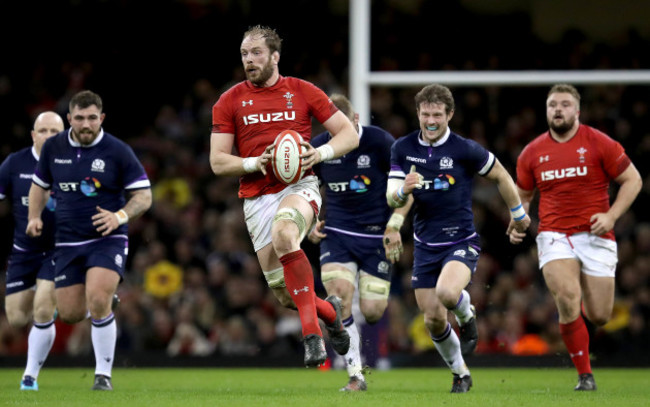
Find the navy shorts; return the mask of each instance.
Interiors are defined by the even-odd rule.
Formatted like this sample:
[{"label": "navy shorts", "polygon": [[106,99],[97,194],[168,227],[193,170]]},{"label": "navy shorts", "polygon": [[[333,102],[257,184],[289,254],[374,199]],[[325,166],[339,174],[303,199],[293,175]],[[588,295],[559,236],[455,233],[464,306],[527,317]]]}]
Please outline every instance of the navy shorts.
[{"label": "navy shorts", "polygon": [[452,245],[441,247],[431,247],[419,242],[415,241],[414,258],[414,266],[411,281],[413,289],[420,288],[435,288],[438,278],[445,264],[452,260],[459,261],[466,265],[471,271],[472,275],[474,274],[481,249],[480,250],[479,238],[475,237]]},{"label": "navy shorts", "polygon": [[45,252],[19,252],[14,250],[10,256],[8,262],[6,281],[6,295],[11,294],[29,289],[36,284],[36,279],[40,279],[53,281],[55,276],[53,260],[53,250]]},{"label": "navy shorts", "polygon": [[345,263],[352,262],[356,263],[359,269],[373,276],[389,281],[391,280],[392,265],[386,259],[382,241],[383,236],[371,237],[354,236],[335,231],[330,229],[325,229],[327,236],[320,243],[320,262],[321,266],[327,263]]},{"label": "navy shorts", "polygon": [[54,253],[55,271],[55,288],[65,287],[77,284],[84,284],[87,270],[93,267],[100,267],[112,270],[118,273],[122,282],[128,251],[128,240],[122,237],[108,237],[91,242],[73,246],[57,246]]}]

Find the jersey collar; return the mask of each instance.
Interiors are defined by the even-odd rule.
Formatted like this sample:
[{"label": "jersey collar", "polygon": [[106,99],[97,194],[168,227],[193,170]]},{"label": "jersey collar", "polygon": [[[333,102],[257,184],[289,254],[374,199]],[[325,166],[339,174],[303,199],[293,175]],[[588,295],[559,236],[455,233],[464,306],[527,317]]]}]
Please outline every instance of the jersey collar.
[{"label": "jersey collar", "polygon": [[37,161],[38,161],[40,157],[39,158],[39,154],[36,151],[35,147],[33,145],[31,148],[31,152],[33,156],[36,160]]},{"label": "jersey collar", "polygon": [[74,141],[71,135],[71,129],[68,130],[68,141],[71,146],[76,147],[88,148],[97,145],[102,139],[104,135],[103,127],[102,129],[101,127],[99,134],[92,144],[87,146],[82,145],[78,142]]},{"label": "jersey collar", "polygon": [[420,145],[430,147],[437,147],[443,144],[447,141],[449,137],[451,132],[449,127],[447,127],[447,129],[444,135],[439,140],[432,144],[425,141],[424,140],[422,136],[422,131],[420,130],[418,134],[418,141]]}]

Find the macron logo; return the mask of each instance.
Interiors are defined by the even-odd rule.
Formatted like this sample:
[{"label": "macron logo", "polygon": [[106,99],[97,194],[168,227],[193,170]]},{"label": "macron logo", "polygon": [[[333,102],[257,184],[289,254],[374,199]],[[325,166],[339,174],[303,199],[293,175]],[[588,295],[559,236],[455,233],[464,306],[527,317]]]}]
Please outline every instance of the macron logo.
[{"label": "macron logo", "polygon": [[54,161],[55,164],[72,164],[72,159],[63,159],[55,158]]},{"label": "macron logo", "polygon": [[419,163],[426,164],[427,160],[423,158],[419,158],[408,156],[406,156],[406,160],[409,161]]}]

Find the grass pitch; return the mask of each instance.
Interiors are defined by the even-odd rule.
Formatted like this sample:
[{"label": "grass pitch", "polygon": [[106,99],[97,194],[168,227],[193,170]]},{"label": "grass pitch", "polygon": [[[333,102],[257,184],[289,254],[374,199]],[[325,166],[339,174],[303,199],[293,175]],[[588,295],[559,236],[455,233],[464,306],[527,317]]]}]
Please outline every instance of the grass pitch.
[{"label": "grass pitch", "polygon": [[156,406],[245,406],[284,407],[403,406],[448,406],[551,407],[586,405],[617,406],[648,406],[650,402],[650,369],[598,369],[594,371],[598,387],[596,392],[573,392],[578,377],[574,369],[472,368],[474,386],[468,394],[450,394],[452,377],[447,368],[419,369],[395,369],[387,371],[374,371],[367,375],[368,391],[361,393],[342,393],[337,390],[348,381],[345,371],[322,371],[314,369],[264,369],[116,368],[113,372],[114,392],[90,391],[94,376],[92,368],[77,368],[61,369],[44,367],[38,379],[40,390],[36,392],[19,391],[19,385],[22,369],[8,368],[0,369],[0,406],[112,406]]}]

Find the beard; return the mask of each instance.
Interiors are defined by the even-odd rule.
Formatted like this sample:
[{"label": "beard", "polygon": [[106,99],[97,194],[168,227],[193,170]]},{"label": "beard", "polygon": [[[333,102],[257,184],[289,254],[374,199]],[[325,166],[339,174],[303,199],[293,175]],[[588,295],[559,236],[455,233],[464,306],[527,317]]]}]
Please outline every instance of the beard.
[{"label": "beard", "polygon": [[264,66],[262,66],[261,70],[256,70],[251,72],[247,70],[245,71],[247,79],[256,86],[263,86],[272,76],[274,72],[273,66],[271,62],[271,57],[268,61]]},{"label": "beard", "polygon": [[575,123],[575,118],[570,118],[572,119],[565,119],[558,123],[557,125],[553,118],[552,119],[548,121],[549,127],[558,134],[563,135],[565,134],[572,129]]},{"label": "beard", "polygon": [[79,133],[73,130],[72,132],[73,138],[74,139],[82,145],[86,146],[92,144],[96,139],[99,133],[100,132],[94,132],[91,130],[83,130]]}]

